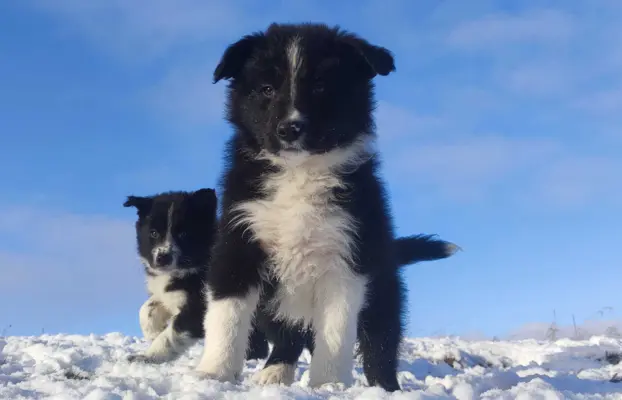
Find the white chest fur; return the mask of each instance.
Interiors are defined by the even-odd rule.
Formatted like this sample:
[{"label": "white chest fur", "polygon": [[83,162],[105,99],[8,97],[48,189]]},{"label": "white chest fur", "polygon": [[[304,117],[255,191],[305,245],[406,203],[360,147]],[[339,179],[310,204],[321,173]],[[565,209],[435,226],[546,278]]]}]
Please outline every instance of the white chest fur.
[{"label": "white chest fur", "polygon": [[171,280],[170,275],[162,274],[164,275],[147,276],[147,288],[153,299],[161,303],[170,313],[175,314],[181,309],[187,300],[186,292],[180,290],[174,291],[168,291],[166,290]]},{"label": "white chest fur", "polygon": [[253,236],[267,253],[270,260],[269,272],[280,281],[280,288],[274,304],[280,316],[292,320],[303,320],[311,323],[314,308],[318,301],[318,296],[324,296],[327,284],[333,285],[352,280],[352,251],[355,222],[349,214],[333,201],[333,189],[343,185],[336,175],[327,170],[314,170],[303,165],[284,169],[268,178],[263,182],[268,198],[236,204],[235,211],[240,212],[233,223],[246,225],[253,232]]}]

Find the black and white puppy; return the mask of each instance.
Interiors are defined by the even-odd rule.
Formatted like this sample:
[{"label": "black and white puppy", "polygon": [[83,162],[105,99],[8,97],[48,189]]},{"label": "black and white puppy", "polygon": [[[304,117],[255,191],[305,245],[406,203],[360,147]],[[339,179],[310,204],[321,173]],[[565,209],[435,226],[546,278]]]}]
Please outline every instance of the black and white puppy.
[{"label": "black and white puppy", "polygon": [[[210,259],[210,252],[216,233],[217,198],[214,189],[204,188],[193,192],[173,191],[142,197],[129,195],[123,206],[137,208],[136,232],[138,252],[145,267],[147,290],[150,296],[139,310],[139,321],[144,337],[152,342],[144,354],[130,356],[130,360],[157,363],[173,360],[197,340],[204,336],[203,321],[206,305],[204,290],[206,273]],[[251,336],[248,359],[265,358],[268,354],[268,344],[264,335],[254,329]]]},{"label": "black and white puppy", "polygon": [[[214,81],[229,79],[227,105],[228,119],[235,129],[226,149],[227,166],[223,177],[223,213],[208,275],[208,308],[205,319],[205,348],[197,370],[209,378],[232,381],[239,379],[255,311],[292,326],[310,327],[314,337],[314,352],[309,372],[311,388],[334,382],[352,384],[353,352],[357,338],[368,383],[392,391],[401,389],[397,381],[398,349],[402,340],[405,288],[397,265],[392,219],[383,182],[378,176],[379,160],[373,145],[375,140],[373,78],[377,75],[387,75],[395,69],[393,56],[387,49],[373,45],[352,33],[320,24],[272,24],[266,31],[249,34],[227,48],[214,72]],[[277,374],[286,374],[283,367]]]}]

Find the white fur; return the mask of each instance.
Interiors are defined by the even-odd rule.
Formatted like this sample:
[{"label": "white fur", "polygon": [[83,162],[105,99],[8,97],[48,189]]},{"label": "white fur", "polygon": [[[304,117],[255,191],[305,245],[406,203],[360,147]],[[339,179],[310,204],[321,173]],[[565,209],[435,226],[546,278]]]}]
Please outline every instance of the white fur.
[{"label": "white fur", "polygon": [[290,85],[290,94],[291,106],[290,115],[287,119],[293,120],[300,119],[300,113],[295,107],[294,103],[297,95],[297,81],[299,72],[303,62],[302,50],[299,37],[294,37],[289,43],[286,51],[289,65]]},{"label": "white fur", "polygon": [[253,382],[260,385],[283,384],[288,386],[292,384],[295,378],[296,366],[288,364],[273,364],[262,369],[255,373],[252,378]]},{"label": "white fur", "polygon": [[146,361],[159,363],[171,360],[175,358],[193,344],[196,340],[178,332],[173,327],[170,323],[152,342],[150,346],[143,355],[136,357],[138,359],[142,359]]},{"label": "white fur", "polygon": [[209,289],[207,293],[208,301],[208,309],[204,319],[205,343],[202,359],[197,367],[198,371],[210,378],[232,382],[238,379],[242,371],[248,343],[252,320],[259,298],[258,290],[252,290],[243,298],[230,297],[222,299],[214,300]]},{"label": "white fur", "polygon": [[141,355],[135,356],[134,360],[139,360],[158,363],[173,359],[191,345],[195,340],[174,330],[172,324],[172,318],[177,315],[187,300],[187,294],[183,291],[165,291],[171,279],[171,275],[161,274],[154,276],[147,276],[147,289],[150,295],[149,299],[144,303],[139,312],[139,322],[145,338],[152,341],[147,351]]},{"label": "white fur", "polygon": [[161,253],[168,253],[172,254],[173,260],[171,264],[166,270],[177,270],[177,266],[179,250],[177,245],[173,237],[172,232],[173,215],[175,210],[175,203],[172,203],[168,209],[167,222],[167,229],[165,237],[163,242],[157,246],[152,249],[152,255],[153,263],[155,266],[157,256]]},{"label": "white fur", "polygon": [[290,321],[300,321],[313,324],[316,331],[316,349],[310,370],[310,383],[314,386],[332,382],[350,383],[352,379],[353,351],[356,339],[357,316],[364,303],[366,279],[352,272],[354,238],[357,231],[357,222],[343,209],[333,202],[332,189],[344,187],[336,172],[348,168],[357,167],[372,155],[367,151],[368,137],[364,137],[347,148],[316,155],[293,153],[283,157],[268,155],[263,156],[281,167],[281,171],[266,178],[262,183],[267,195],[267,199],[244,202],[235,205],[232,212],[238,214],[232,224],[246,226],[267,253],[271,261],[269,271],[281,283],[272,305],[280,318]]},{"label": "white fur", "polygon": [[147,276],[147,288],[153,299],[160,302],[164,307],[168,311],[173,315],[176,315],[187,302],[187,296],[186,292],[180,290],[178,291],[166,291],[166,287],[170,284],[171,276],[167,275],[158,275],[156,276]]},{"label": "white fur", "polygon": [[139,313],[139,320],[142,333],[143,331],[143,336],[148,340],[154,340],[166,327],[171,314],[160,302],[151,297],[141,306]]},{"label": "white fur", "polygon": [[316,303],[313,318],[315,334],[315,349],[309,371],[309,387],[318,387],[326,383],[342,383],[349,387],[352,383],[353,351],[357,337],[357,331],[358,315],[364,304],[366,292],[367,279],[361,275],[349,278],[334,279],[332,275],[328,274],[316,283]]}]

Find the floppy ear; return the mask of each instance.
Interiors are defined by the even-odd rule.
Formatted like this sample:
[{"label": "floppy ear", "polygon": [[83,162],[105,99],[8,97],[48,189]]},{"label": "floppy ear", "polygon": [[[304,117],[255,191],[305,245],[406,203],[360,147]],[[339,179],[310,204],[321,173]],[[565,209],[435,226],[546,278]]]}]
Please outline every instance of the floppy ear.
[{"label": "floppy ear", "polygon": [[149,197],[132,196],[128,196],[126,200],[123,205],[125,207],[135,207],[137,210],[137,214],[140,216],[148,214],[151,208],[153,203],[153,199]]},{"label": "floppy ear", "polygon": [[192,193],[192,201],[197,205],[201,207],[204,211],[208,211],[210,215],[214,214],[215,215],[217,211],[217,199],[215,190],[210,188],[202,188]]},{"label": "floppy ear", "polygon": [[214,205],[217,203],[217,199],[215,190],[211,188],[203,188],[196,191],[192,193],[193,200],[200,204],[207,205]]},{"label": "floppy ear", "polygon": [[259,33],[256,33],[244,36],[243,38],[233,44],[229,45],[225,51],[219,63],[215,69],[213,75],[213,83],[217,83],[219,80],[224,79],[237,78],[241,70],[253,51],[255,47],[263,37],[263,34]]},{"label": "floppy ear", "polygon": [[341,46],[342,53],[346,57],[352,58],[354,62],[360,64],[363,69],[369,80],[377,75],[385,76],[396,70],[392,53],[387,49],[383,47],[373,45],[365,40],[360,38],[353,34],[348,33],[342,35],[339,39]]}]

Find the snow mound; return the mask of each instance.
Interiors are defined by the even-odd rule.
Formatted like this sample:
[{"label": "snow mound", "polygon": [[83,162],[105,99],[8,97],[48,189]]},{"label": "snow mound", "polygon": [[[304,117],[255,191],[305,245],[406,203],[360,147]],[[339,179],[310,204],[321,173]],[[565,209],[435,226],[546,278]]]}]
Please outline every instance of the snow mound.
[{"label": "snow mound", "polygon": [[390,394],[378,388],[368,388],[359,364],[353,372],[356,382],[354,386],[345,390],[331,384],[316,390],[307,387],[309,354],[305,352],[299,361],[296,384],[289,386],[256,386],[251,383],[251,375],[263,366],[263,362],[246,362],[242,383],[235,385],[203,379],[193,371],[201,355],[202,344],[198,344],[177,361],[160,365],[132,364],[126,361],[127,356],[145,349],[148,345],[143,339],[112,333],[103,336],[49,335],[26,337],[0,337],[0,399],[84,399],[88,400],[209,399],[425,399],[439,398],[452,399],[622,399],[622,364],[615,355],[622,353],[622,340],[597,336],[585,341],[561,340],[551,343],[532,340],[518,341],[468,341],[455,338],[439,338],[407,339],[404,344],[399,371],[399,379],[404,391]]}]

